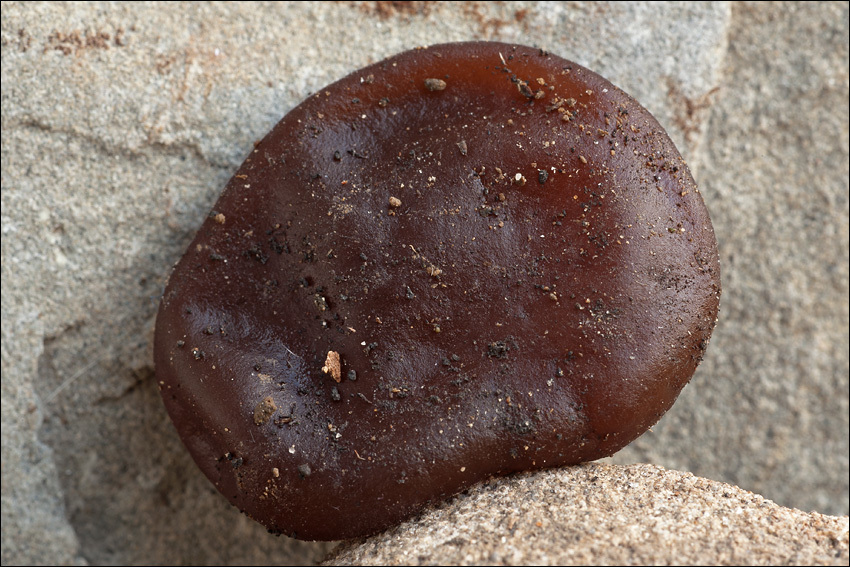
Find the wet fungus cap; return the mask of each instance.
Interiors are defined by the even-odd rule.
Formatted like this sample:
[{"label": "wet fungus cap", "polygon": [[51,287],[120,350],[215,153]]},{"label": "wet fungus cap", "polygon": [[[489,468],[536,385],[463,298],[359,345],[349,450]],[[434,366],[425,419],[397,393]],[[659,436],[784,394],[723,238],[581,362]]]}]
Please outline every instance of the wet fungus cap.
[{"label": "wet fungus cap", "polygon": [[203,472],[235,506],[273,531],[304,539],[331,540],[373,534],[489,476],[576,463],[611,455],[651,427],[673,403],[701,360],[716,319],[720,289],[717,245],[705,206],[684,161],[656,120],[633,99],[594,72],[538,49],[487,42],[439,45],[410,51],[365,68],[319,91],[292,111],[257,145],[232,179],[171,276],[158,314],[155,344],[156,371],[164,402],[182,439]]}]

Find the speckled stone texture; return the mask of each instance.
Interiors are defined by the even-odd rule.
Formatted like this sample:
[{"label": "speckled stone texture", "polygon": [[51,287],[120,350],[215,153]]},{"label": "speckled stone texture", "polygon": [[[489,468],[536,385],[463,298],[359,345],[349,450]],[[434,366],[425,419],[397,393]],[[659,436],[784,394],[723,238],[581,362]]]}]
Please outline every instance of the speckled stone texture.
[{"label": "speckled stone texture", "polygon": [[226,182],[257,141],[290,109],[310,93],[360,67],[414,46],[457,40],[489,39],[538,45],[599,72],[637,98],[663,123],[694,171],[714,223],[720,246],[724,292],[719,323],[703,364],[672,410],[653,430],[614,458],[619,463],[646,461],[737,484],[787,506],[833,514],[848,513],[848,6],[842,2],[784,4],[517,2],[491,3],[182,3],[144,4],[3,2],[2,19],[2,562],[23,564],[116,563],[313,563],[330,547],[272,537],[222,499],[194,465],[176,435],[157,393],[150,349],[154,317],[165,279]]},{"label": "speckled stone texture", "polygon": [[478,565],[483,564],[506,565],[846,565],[848,560],[848,517],[838,518],[781,507],[760,496],[734,486],[651,465],[616,466],[595,463],[490,481],[379,535],[363,541],[354,540],[341,545],[323,565]]}]

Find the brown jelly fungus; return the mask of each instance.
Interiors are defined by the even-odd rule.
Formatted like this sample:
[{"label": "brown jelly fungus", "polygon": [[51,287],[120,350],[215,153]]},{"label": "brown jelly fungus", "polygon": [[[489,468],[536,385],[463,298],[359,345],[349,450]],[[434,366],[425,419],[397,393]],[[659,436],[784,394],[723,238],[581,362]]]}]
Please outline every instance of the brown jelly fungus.
[{"label": "brown jelly fungus", "polygon": [[720,290],[717,244],[704,203],[684,161],[656,120],[631,97],[592,71],[541,50],[498,43],[456,43],[413,50],[372,65],[320,90],[285,116],[253,150],[229,183],[171,276],[158,313],[155,350],[156,371],[165,405],[182,439],[202,471],[234,505],[272,531],[304,539],[332,540],[373,534],[492,475],[573,464],[611,455],[647,430],[668,410],[702,358],[716,319]]}]

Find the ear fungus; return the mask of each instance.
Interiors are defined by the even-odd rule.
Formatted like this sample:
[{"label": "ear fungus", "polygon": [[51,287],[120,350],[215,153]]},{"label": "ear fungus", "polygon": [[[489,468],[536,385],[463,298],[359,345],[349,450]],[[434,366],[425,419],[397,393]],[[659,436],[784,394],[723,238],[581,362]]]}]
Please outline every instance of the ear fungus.
[{"label": "ear fungus", "polygon": [[594,72],[541,50],[498,43],[455,43],[408,51],[359,71],[319,91],[293,110],[256,146],[230,182],[170,278],[157,319],[155,358],[163,399],[181,437],[202,471],[235,506],[273,531],[304,539],[332,540],[372,534],[491,475],[572,464],[611,455],[647,430],[668,410],[702,358],[716,320],[720,290],[718,251],[708,213],[685,163],[657,121],[633,99]]}]

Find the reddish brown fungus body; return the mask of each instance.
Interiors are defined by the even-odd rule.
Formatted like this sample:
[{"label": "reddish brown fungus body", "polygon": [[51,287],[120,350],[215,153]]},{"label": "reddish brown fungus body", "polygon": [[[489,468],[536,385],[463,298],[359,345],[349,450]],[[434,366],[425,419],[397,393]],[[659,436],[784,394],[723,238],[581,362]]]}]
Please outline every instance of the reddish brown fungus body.
[{"label": "reddish brown fungus body", "polygon": [[685,163],[657,121],[633,99],[592,71],[540,50],[497,43],[459,43],[414,50],[363,69],[318,92],[288,114],[252,152],[231,181],[170,278],[157,319],[155,358],[163,399],[183,441],[204,473],[233,504],[271,530],[300,538],[330,540],[372,534],[491,475],[577,463],[613,454],[656,423],[691,377],[703,355],[716,319],[720,289],[717,247],[707,211]]}]

